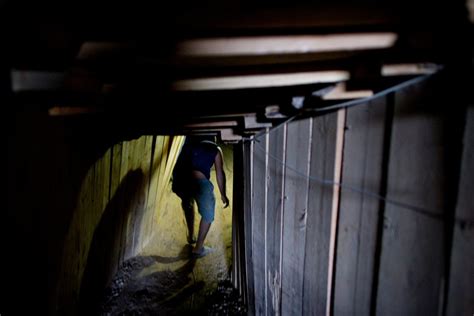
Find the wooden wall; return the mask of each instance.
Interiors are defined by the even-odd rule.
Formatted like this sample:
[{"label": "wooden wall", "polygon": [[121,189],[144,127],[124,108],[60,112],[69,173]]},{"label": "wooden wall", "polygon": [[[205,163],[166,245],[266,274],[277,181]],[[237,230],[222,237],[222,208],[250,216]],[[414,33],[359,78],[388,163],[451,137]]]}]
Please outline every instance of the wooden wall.
[{"label": "wooden wall", "polygon": [[[156,231],[160,200],[163,199],[165,185],[170,178],[172,168],[184,137],[126,135],[112,132],[102,125],[102,121],[86,117],[70,118],[52,118],[41,110],[33,111],[29,109],[25,111],[18,110],[12,120],[12,132],[9,136],[8,145],[9,170],[8,175],[9,187],[7,218],[14,240],[5,251],[13,260],[7,265],[6,271],[16,271],[16,276],[5,280],[4,284],[9,287],[12,295],[11,310],[16,312],[27,311],[33,308],[40,314],[61,315],[90,314],[87,308],[101,295],[101,289],[111,278],[121,262],[141,251]],[[13,301],[20,297],[33,303],[22,305],[13,305]],[[3,311],[9,311],[5,303]],[[84,307],[80,312],[79,305]]]},{"label": "wooden wall", "polygon": [[[331,247],[335,238],[335,222],[337,218],[338,186],[323,186],[316,182],[310,181],[308,177],[329,179],[333,181],[339,181],[341,167],[337,163],[342,147],[342,138],[344,111],[325,116],[291,123],[267,134],[251,145],[252,165],[252,196],[251,211],[246,213],[245,221],[251,221],[252,231],[245,231],[251,240],[252,256],[248,267],[254,288],[249,294],[254,296],[248,299],[254,303],[254,312],[258,315],[268,314],[275,315],[317,315],[325,313],[328,296],[328,272],[330,268]],[[296,168],[283,168],[283,163]]]},{"label": "wooden wall", "polygon": [[[102,288],[110,282],[120,264],[124,261],[136,255],[142,250],[157,231],[158,225],[157,220],[161,210],[159,206],[165,194],[165,185],[170,179],[172,167],[177,157],[183,137],[155,136],[142,136],[133,140],[120,142],[109,148],[99,160],[94,163],[87,173],[80,188],[77,203],[63,247],[61,269],[57,290],[59,295],[58,304],[64,304],[72,299],[67,305],[95,306],[97,302],[89,300],[100,299]],[[76,255],[79,250],[80,256]]]},{"label": "wooden wall", "polygon": [[[251,159],[243,164],[244,172],[249,174],[252,194],[247,196],[249,203],[243,202],[247,253],[246,272],[248,296],[251,312],[256,315],[370,315],[444,315],[469,315],[472,311],[473,293],[472,254],[472,222],[474,199],[468,192],[474,178],[472,171],[472,109],[467,117],[463,103],[446,106],[451,101],[440,87],[443,83],[443,77],[428,80],[361,105],[322,116],[290,122],[246,145],[242,149]],[[378,194],[403,204],[382,201]],[[344,183],[341,188],[332,182]]]},{"label": "wooden wall", "polygon": [[463,141],[463,148],[461,171],[459,186],[458,197],[454,219],[454,226],[450,267],[450,271],[449,284],[446,284],[448,291],[447,315],[468,315],[474,311],[474,291],[473,287],[474,279],[474,242],[474,205],[472,196],[474,191],[474,107],[471,103],[466,116],[466,126]]}]

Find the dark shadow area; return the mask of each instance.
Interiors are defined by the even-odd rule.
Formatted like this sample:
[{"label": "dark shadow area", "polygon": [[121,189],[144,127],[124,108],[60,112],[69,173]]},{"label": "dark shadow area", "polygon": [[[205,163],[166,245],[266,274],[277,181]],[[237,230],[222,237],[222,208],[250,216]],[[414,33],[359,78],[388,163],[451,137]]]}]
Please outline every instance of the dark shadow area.
[{"label": "dark shadow area", "polygon": [[[106,289],[101,306],[97,314],[104,315],[182,315],[191,314],[195,315],[201,313],[199,307],[193,306],[193,295],[204,288],[204,281],[195,282],[193,272],[197,260],[190,257],[191,246],[185,245],[180,253],[175,257],[151,256],[138,256],[124,262],[116,274],[110,286]],[[152,269],[154,264],[171,264],[182,260],[184,265],[173,271],[169,267],[147,274],[142,272],[146,269]]]},{"label": "dark shadow area", "polygon": [[166,264],[171,263],[177,262],[181,260],[184,260],[192,258],[191,257],[192,246],[188,244],[183,247],[183,248],[177,256],[173,257],[165,257],[157,255],[150,257],[152,258],[157,262]]},{"label": "dark shadow area", "polygon": [[[18,258],[5,270],[17,272],[3,277],[5,288],[13,296],[5,300],[9,306],[2,312],[25,313],[32,307],[21,302],[26,298],[39,303],[33,305],[36,313],[44,314],[52,312],[55,288],[57,284],[64,244],[78,200],[82,183],[88,172],[115,141],[108,133],[100,133],[100,127],[97,123],[84,127],[79,127],[79,118],[76,125],[69,125],[69,120],[62,118],[51,118],[41,107],[13,103],[15,111],[11,111],[7,117],[9,127],[7,156],[8,166],[8,191],[4,222],[8,224],[3,231],[9,236],[17,236],[10,249],[3,247],[13,257]],[[35,269],[31,269],[31,257],[35,258]],[[61,305],[73,305],[70,298]],[[40,274],[36,271],[47,271]]]},{"label": "dark shadow area", "polygon": [[[80,315],[91,315],[97,313],[100,298],[105,288],[110,281],[117,268],[117,265],[130,249],[133,245],[126,243],[132,239],[132,234],[138,234],[140,230],[141,219],[143,215],[143,209],[140,200],[144,199],[144,175],[141,169],[131,171],[125,176],[112,199],[110,200],[94,233],[81,285],[80,300]],[[132,231],[127,231],[127,220],[131,215],[131,224],[128,228]]]}]

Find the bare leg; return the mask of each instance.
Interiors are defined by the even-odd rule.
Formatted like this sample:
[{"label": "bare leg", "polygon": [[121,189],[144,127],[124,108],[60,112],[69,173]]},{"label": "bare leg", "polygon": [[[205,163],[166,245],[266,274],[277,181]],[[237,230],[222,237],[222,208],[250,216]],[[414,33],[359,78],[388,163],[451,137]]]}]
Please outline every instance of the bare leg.
[{"label": "bare leg", "polygon": [[188,229],[188,242],[189,242],[193,241],[194,237],[194,221],[195,215],[194,204],[193,202],[188,204],[182,203],[182,207],[184,211],[187,225]]},{"label": "bare leg", "polygon": [[210,228],[211,225],[212,224],[207,222],[201,218],[198,236],[197,242],[193,250],[194,253],[199,253],[203,247],[204,241]]}]

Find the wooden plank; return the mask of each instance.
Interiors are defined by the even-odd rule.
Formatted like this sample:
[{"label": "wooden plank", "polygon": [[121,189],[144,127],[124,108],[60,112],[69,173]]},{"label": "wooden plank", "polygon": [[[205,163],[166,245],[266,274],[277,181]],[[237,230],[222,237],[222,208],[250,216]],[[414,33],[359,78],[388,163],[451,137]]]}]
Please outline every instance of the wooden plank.
[{"label": "wooden plank", "polygon": [[[115,201],[118,199],[115,196],[116,193],[121,181],[121,172],[122,156],[123,142],[116,144],[112,147],[111,153],[112,151],[111,164],[112,164],[111,169],[110,181],[109,194],[109,204],[111,201]],[[121,262],[121,250],[120,246],[122,245],[118,242],[114,244],[118,246],[111,250],[111,256],[115,261],[115,265],[118,267]],[[116,239],[121,240],[121,236]]]},{"label": "wooden plank", "polygon": [[233,191],[232,218],[232,255],[233,259],[231,276],[234,287],[238,289],[241,296],[243,288],[242,279],[242,256],[240,252],[241,244],[245,241],[240,238],[241,234],[240,229],[242,223],[242,219],[241,215],[243,214],[243,199],[244,201],[243,186],[244,182],[243,177],[243,165],[242,146],[235,146],[233,151],[234,167],[233,187],[235,188]]},{"label": "wooden plank", "polygon": [[463,143],[464,145],[461,166],[460,181],[457,205],[456,210],[456,219],[452,244],[451,267],[450,271],[448,299],[447,306],[447,315],[471,315],[474,310],[474,249],[473,245],[474,241],[474,205],[474,200],[472,192],[474,192],[474,106],[469,106],[467,114],[467,119]]},{"label": "wooden plank", "polygon": [[[89,228],[95,227],[97,223],[95,218],[93,201],[94,191],[93,187],[94,183],[95,165],[92,165],[88,170],[82,183],[80,191],[80,198],[76,212],[77,216],[77,221],[73,222],[75,226],[77,225],[79,231],[88,232],[83,237],[79,234],[74,235],[75,241],[81,243],[82,249],[84,249],[81,253],[79,268],[84,269],[86,267],[94,232]],[[82,278],[82,274],[85,270],[79,270],[79,283]]]},{"label": "wooden plank", "polygon": [[153,167],[154,149],[155,136],[146,136],[145,151],[146,149],[147,158],[144,158],[143,162],[144,166],[144,172],[146,176],[146,190],[145,211],[145,215],[143,219],[143,231],[142,229],[143,238],[140,247],[143,249],[148,243],[151,239],[153,235],[152,225],[152,221],[154,210],[153,208],[154,204],[154,200],[156,192],[151,189],[153,181],[153,175],[152,171]]},{"label": "wooden plank", "polygon": [[304,175],[309,176],[309,161],[312,126],[309,120],[301,120],[303,121],[293,122],[288,125],[287,134],[286,164],[298,170],[298,174],[293,169],[286,168],[284,188],[284,196],[282,264],[282,308],[281,306],[282,315],[301,315],[303,311],[303,293],[305,249],[305,239],[307,219],[308,195],[308,190],[309,180]]},{"label": "wooden plank", "polygon": [[244,228],[245,253],[246,263],[245,270],[246,268],[246,283],[247,295],[248,313],[250,316],[255,315],[254,277],[253,251],[252,244],[252,236],[253,232],[252,227],[252,203],[253,181],[253,144],[245,141],[242,146],[244,179],[244,184],[243,188],[244,192]]},{"label": "wooden plank", "polygon": [[[126,210],[122,210],[125,215],[124,224],[124,228],[122,231],[124,235],[123,256],[123,260],[126,260],[133,256],[133,247],[134,241],[133,226],[133,213]],[[130,171],[134,169],[136,165],[136,161],[135,157],[137,142],[134,140],[130,140],[132,141],[125,142],[124,145],[126,152],[122,157],[123,164],[122,173],[123,177],[122,182]],[[123,207],[128,205],[132,207],[132,204],[127,203],[123,203]],[[130,196],[126,199],[131,199],[134,197]],[[127,189],[131,189],[128,186]]]},{"label": "wooden plank", "polygon": [[233,252],[233,270],[232,279],[234,286],[238,289],[245,302],[247,300],[246,273],[245,242],[245,203],[246,199],[245,192],[245,184],[248,178],[250,178],[250,169],[248,168],[244,169],[244,144],[234,146],[233,151],[234,172],[233,181],[233,200],[232,211],[233,221],[232,228],[233,238],[232,242]]},{"label": "wooden plank", "polygon": [[157,194],[158,200],[158,205],[160,202],[164,194],[165,188],[165,182],[164,175],[166,167],[166,161],[168,160],[169,154],[169,150],[170,136],[163,136],[163,145],[161,155],[161,159],[158,172],[159,173],[158,184]]},{"label": "wooden plank", "polygon": [[[439,299],[442,288],[444,253],[443,254],[444,226],[442,220],[386,202],[385,208],[380,265],[376,306],[376,314],[385,315],[437,315],[439,311]],[[443,115],[433,102],[428,103],[423,92],[433,90],[425,83],[403,89],[395,94],[395,102],[388,170],[387,193],[388,198],[427,209],[438,215],[442,212],[444,203],[445,177],[444,136],[442,127],[444,123]]]},{"label": "wooden plank", "polygon": [[[120,172],[121,182],[129,175],[133,172],[136,175],[140,174],[140,178],[136,178],[137,182],[134,187],[126,186],[126,189],[131,191],[126,193],[129,196],[123,197],[122,206],[122,211],[124,215],[123,224],[121,231],[123,235],[121,239],[125,243],[121,246],[122,250],[121,260],[125,260],[135,255],[140,233],[139,226],[143,215],[144,201],[144,190],[143,171],[141,168],[141,163],[147,163],[142,161],[145,139],[146,138],[142,137],[141,138],[128,141],[123,143],[121,173]],[[123,209],[123,207],[127,207],[129,209]]]},{"label": "wooden plank", "polygon": [[257,143],[254,144],[253,161],[252,208],[252,251],[258,255],[253,256],[254,289],[255,301],[255,315],[262,315],[266,313],[265,307],[266,289],[266,278],[265,255],[266,251],[265,236],[266,231],[265,227],[266,205],[266,192],[267,164],[265,150],[267,145],[267,141],[266,137],[260,137]]},{"label": "wooden plank", "polygon": [[[305,248],[304,281],[304,298],[312,298],[303,300],[303,315],[324,315],[326,311],[328,296],[329,249],[330,245],[332,210],[334,189],[332,185],[324,185],[317,181],[313,180],[309,184],[308,213]],[[338,123],[338,113],[334,113],[313,119],[311,154],[310,176],[317,179],[326,179],[334,181],[336,150],[336,143]]]},{"label": "wooden plank", "polygon": [[101,159],[101,172],[102,172],[101,176],[103,177],[101,180],[101,194],[100,198],[102,211],[104,211],[109,201],[109,192],[111,176],[111,167],[112,167],[111,163],[113,147],[112,147],[108,149],[107,150]]},{"label": "wooden plank", "polygon": [[121,172],[122,150],[123,143],[119,143],[119,144],[114,145],[112,149],[112,164],[110,185],[109,196],[109,201],[112,199],[120,183],[121,178],[120,176]]},{"label": "wooden plank", "polygon": [[152,187],[155,191],[155,211],[153,215],[153,225],[152,229],[156,229],[159,216],[161,214],[161,210],[158,206],[158,202],[161,196],[159,191],[160,185],[160,178],[161,180],[160,172],[162,164],[164,164],[164,156],[163,154],[164,150],[164,146],[165,136],[157,136],[155,146],[155,151],[153,165],[153,181],[156,181],[156,185],[152,184]]},{"label": "wooden plank", "polygon": [[167,158],[165,170],[163,175],[164,179],[164,185],[166,186],[169,182],[171,178],[172,172],[176,162],[182,146],[184,144],[185,138],[184,136],[173,136],[170,141],[171,143],[170,150],[169,154]]},{"label": "wooden plank", "polygon": [[[93,189],[94,191],[93,203],[95,211],[94,212],[96,217],[94,226],[90,226],[94,228],[94,235],[91,247],[94,246],[94,242],[97,242],[95,234],[104,226],[104,222],[108,219],[109,214],[107,214],[106,209],[108,201],[108,195],[110,176],[110,154],[111,148],[105,152],[105,154],[97,160],[94,167],[95,169],[95,181]],[[103,261],[103,281],[105,282],[104,286],[109,284],[118,268],[115,264],[112,256],[107,256],[106,253],[110,254],[111,253],[110,249],[106,249],[107,252],[102,252],[101,254]],[[97,253],[90,252],[89,255],[97,255]]]},{"label": "wooden plank", "polygon": [[286,124],[283,127],[269,133],[269,139],[268,152],[270,156],[268,160],[267,207],[267,216],[266,220],[267,232],[266,240],[267,246],[267,265],[266,269],[267,273],[267,284],[266,309],[269,315],[280,315],[281,307],[281,263],[282,230],[283,198],[283,189],[284,183],[283,179],[285,172],[282,162],[284,163],[286,146]]},{"label": "wooden plank", "polygon": [[172,83],[172,87],[173,91],[200,91],[223,90],[253,88],[286,87],[295,85],[299,85],[321,83],[331,83],[349,79],[349,72],[341,70],[331,70],[327,71],[299,72],[290,73],[270,74],[249,75],[233,76],[209,77],[177,80]]},{"label": "wooden plank", "polygon": [[[332,315],[331,305],[332,299],[334,274],[335,252],[337,228],[339,204],[340,186],[335,183],[332,188],[331,223],[331,228],[329,238],[328,276],[327,287],[326,316]],[[336,143],[335,150],[335,159],[334,173],[333,177],[337,183],[341,183],[342,159],[342,155],[344,139],[344,130],[346,111],[345,109],[340,109],[337,113]]]},{"label": "wooden plank", "polygon": [[151,175],[150,173],[152,156],[152,146],[153,136],[142,136],[140,139],[142,147],[142,154],[139,154],[139,158],[140,168],[143,172],[143,176],[142,189],[144,190],[139,193],[142,195],[142,203],[140,213],[141,211],[141,215],[137,222],[137,228],[139,228],[139,240],[136,241],[135,252],[137,253],[141,251],[146,245],[150,239],[153,235],[153,232],[149,230],[150,216],[152,212],[148,207],[149,186],[151,181]]},{"label": "wooden plank", "polygon": [[[240,272],[241,266],[241,258],[238,250],[241,242],[239,238],[238,227],[239,219],[237,215],[237,211],[235,210],[240,210],[241,208],[238,201],[234,199],[232,207],[233,211],[232,216],[232,265],[231,280],[234,288],[238,289],[241,295],[241,276]],[[236,194],[234,190],[234,197],[240,197],[243,195],[239,192]],[[234,184],[238,184],[239,182],[234,176]]]},{"label": "wooden plank", "polygon": [[142,233],[142,229],[141,225],[145,209],[145,205],[147,191],[144,186],[148,184],[148,175],[145,171],[150,159],[145,150],[146,136],[141,136],[141,137],[133,141],[134,145],[132,156],[132,165],[130,172],[139,171],[143,176],[140,183],[137,183],[136,191],[132,191],[137,195],[130,197],[134,199],[130,209],[131,225],[129,233],[132,235],[128,238],[131,239],[131,252],[132,256],[136,254],[140,246],[140,242]]},{"label": "wooden plank", "polygon": [[211,128],[221,128],[238,126],[239,122],[236,120],[223,120],[219,121],[212,121],[200,122],[192,123],[184,125],[184,128],[192,129]]},{"label": "wooden plank", "polygon": [[352,51],[387,48],[392,46],[397,38],[397,34],[390,32],[370,33],[347,33],[316,35],[299,35],[257,36],[232,38],[226,37],[218,38],[190,39],[179,42],[176,48],[176,55],[184,57],[209,57],[213,58],[218,57],[274,55],[272,54],[285,55],[348,51]]},{"label": "wooden plank", "polygon": [[247,115],[245,116],[244,117],[244,128],[247,129],[257,129],[270,128],[272,127],[272,123],[264,122],[260,122],[256,115]]},{"label": "wooden plank", "polygon": [[[353,191],[342,189],[338,228],[334,301],[334,315],[369,315],[371,307],[371,296],[378,217],[379,200]],[[347,110],[343,171],[342,183],[368,191],[378,193],[381,185],[384,138],[385,106],[385,98],[380,98],[367,104],[351,108]]]}]

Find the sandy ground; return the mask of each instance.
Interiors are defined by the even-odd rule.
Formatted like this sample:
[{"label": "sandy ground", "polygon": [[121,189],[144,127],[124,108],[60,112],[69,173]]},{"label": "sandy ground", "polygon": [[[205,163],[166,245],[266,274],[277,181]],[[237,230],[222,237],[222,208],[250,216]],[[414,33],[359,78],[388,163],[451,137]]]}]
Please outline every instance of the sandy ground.
[{"label": "sandy ground", "polygon": [[[158,228],[152,240],[140,255],[126,261],[120,268],[106,293],[101,310],[102,315],[172,315],[203,314],[207,297],[216,289],[218,282],[229,277],[231,261],[231,233],[232,211],[230,207],[224,210],[216,190],[216,208],[215,219],[208,234],[205,244],[213,248],[214,252],[202,258],[192,260],[190,256],[191,246],[186,243],[187,229],[183,212],[180,206],[180,199],[172,193],[169,186],[167,197],[157,218]],[[196,211],[195,236],[197,234],[200,217]],[[228,185],[227,192],[232,192],[232,178],[228,176]],[[217,188],[213,172],[213,182]],[[226,173],[231,174],[230,168]]]}]

